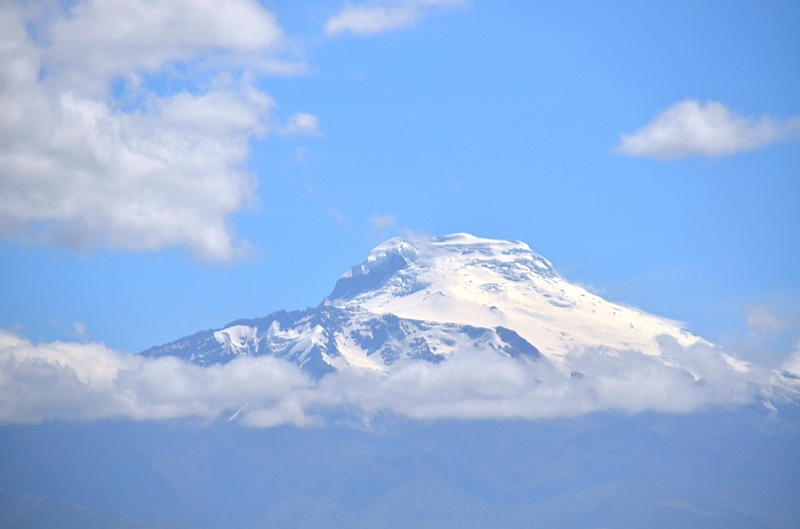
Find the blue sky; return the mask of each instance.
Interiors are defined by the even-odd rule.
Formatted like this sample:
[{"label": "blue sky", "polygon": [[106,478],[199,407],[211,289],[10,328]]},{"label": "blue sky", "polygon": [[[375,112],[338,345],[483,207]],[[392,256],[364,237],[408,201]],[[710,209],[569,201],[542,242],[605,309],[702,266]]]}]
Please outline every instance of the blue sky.
[{"label": "blue sky", "polygon": [[[800,126],[800,6],[792,2],[527,3],[400,0],[386,3],[240,1],[224,13],[205,13],[203,2],[164,2],[157,24],[140,12],[105,12],[115,7],[81,0],[62,10],[49,3],[4,6],[5,51],[0,121],[0,234],[0,326],[39,340],[101,341],[118,350],[132,352],[232,320],[317,304],[332,288],[339,275],[382,240],[409,231],[437,235],[465,231],[481,236],[524,240],[569,279],[595,288],[605,297],[688,323],[686,328],[746,356],[765,360],[791,352],[800,332]],[[127,20],[127,33],[112,24]]]}]

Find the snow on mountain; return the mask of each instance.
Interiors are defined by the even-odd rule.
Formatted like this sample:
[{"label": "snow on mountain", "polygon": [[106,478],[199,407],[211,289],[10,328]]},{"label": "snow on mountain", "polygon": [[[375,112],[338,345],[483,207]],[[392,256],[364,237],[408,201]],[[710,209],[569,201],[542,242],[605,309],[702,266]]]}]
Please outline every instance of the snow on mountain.
[{"label": "snow on mountain", "polygon": [[726,350],[685,332],[671,322],[606,300],[564,280],[547,261],[520,242],[491,240],[458,234],[439,238],[415,237],[392,239],[374,249],[365,260],[344,273],[329,296],[316,307],[300,311],[278,311],[262,318],[237,320],[221,328],[202,331],[132,357],[110,350],[101,344],[34,344],[11,333],[0,333],[0,364],[6,381],[0,388],[0,417],[16,421],[126,417],[141,419],[198,416],[211,418],[230,413],[229,418],[257,428],[286,424],[306,425],[331,418],[328,411],[369,422],[386,414],[420,420],[505,418],[540,419],[577,416],[602,411],[685,413],[711,406],[735,406],[760,402],[770,414],[787,403],[800,403],[800,350],[778,369],[745,362]]},{"label": "snow on mountain", "polygon": [[546,259],[535,253],[523,242],[485,239],[462,233],[439,238],[414,240],[392,239],[375,248],[367,259],[344,274],[325,304],[346,310],[357,307],[379,314],[393,314],[402,318],[487,327],[502,326],[513,329],[548,357],[557,360],[576,347],[592,346],[636,350],[649,355],[659,355],[659,350],[655,338],[661,335],[671,336],[686,347],[701,340],[670,322],[635,309],[611,303],[563,279]]},{"label": "snow on mountain", "polygon": [[[316,308],[290,312],[280,311],[259,319],[238,320],[219,330],[205,331],[144,352],[147,356],[175,355],[202,365],[223,363],[239,356],[272,355],[295,363],[318,378],[331,371],[354,369],[386,372],[398,364],[412,360],[439,362],[463,351],[477,350],[539,362],[549,362],[569,374],[568,357],[582,351],[635,352],[655,359],[660,356],[665,337],[685,348],[697,344],[711,345],[662,318],[610,302],[562,278],[548,261],[521,242],[486,239],[462,233],[438,238],[419,237],[391,239],[375,248],[366,259],[344,273],[329,296]],[[721,353],[733,370],[748,370],[747,364],[725,353]]]}]

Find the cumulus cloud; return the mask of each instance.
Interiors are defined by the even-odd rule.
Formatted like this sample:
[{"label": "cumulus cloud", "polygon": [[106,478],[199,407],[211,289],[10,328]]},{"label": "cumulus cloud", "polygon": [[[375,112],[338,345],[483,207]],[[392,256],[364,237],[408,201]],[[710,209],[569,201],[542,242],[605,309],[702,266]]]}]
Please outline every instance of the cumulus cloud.
[{"label": "cumulus cloud", "polygon": [[269,357],[245,358],[222,365],[202,367],[168,357],[153,359],[119,353],[97,343],[83,344],[59,342],[36,344],[8,331],[0,331],[0,422],[33,423],[51,419],[86,420],[107,418],[160,419],[193,416],[212,418],[229,411],[250,408],[239,415],[246,421],[249,413],[258,413],[261,427],[281,423],[305,424],[307,420],[290,399],[297,391],[309,387],[312,382],[293,364]]},{"label": "cumulus cloud", "polygon": [[[687,348],[666,337],[660,343],[661,357],[646,356],[638,352],[589,349],[572,352],[561,364],[502,356],[495,351],[465,350],[438,364],[417,360],[396,364],[388,373],[348,368],[313,381],[294,364],[270,357],[240,357],[225,365],[197,366],[169,356],[156,359],[118,353],[98,343],[81,344],[60,342],[35,344],[10,331],[0,331],[0,423],[33,423],[51,419],[84,420],[119,418],[146,420],[196,416],[210,419],[223,416],[252,427],[268,427],[280,424],[308,425],[322,422],[330,411],[352,413],[364,420],[386,413],[423,420],[450,418],[481,419],[517,418],[540,419],[575,416],[609,410],[637,413],[647,410],[669,413],[689,412],[709,406],[743,404],[778,393],[797,395],[776,373],[745,363],[713,345],[699,343]],[[797,367],[787,362],[787,370]]]},{"label": "cumulus cloud", "polygon": [[684,157],[695,155],[709,157],[731,155],[739,152],[757,149],[800,133],[800,116],[783,120],[765,116],[754,118],[742,117],[719,102],[711,101],[704,103],[691,99],[676,103],[659,115],[649,124],[632,134],[621,134],[621,144],[615,149],[623,155],[650,157],[664,159]]},{"label": "cumulus cloud", "polygon": [[[247,244],[237,241],[229,217],[253,202],[257,180],[244,169],[252,140],[283,131],[274,113],[276,103],[253,85],[243,66],[267,69],[266,63],[275,65],[286,40],[273,15],[253,0],[235,0],[221,4],[205,0],[109,1],[81,0],[64,12],[54,9],[38,11],[28,4],[5,2],[0,7],[0,195],[0,236],[85,250],[100,246],[139,252],[174,246],[186,247],[202,258],[227,261],[247,251]],[[179,92],[166,94],[147,88],[146,75],[167,75],[175,65],[182,66]],[[240,66],[238,73],[192,64],[221,56]],[[299,123],[307,131],[315,118],[306,113]],[[112,86],[126,87],[122,96],[111,90]]]},{"label": "cumulus cloud", "polygon": [[662,358],[653,358],[634,351],[608,351],[597,349],[576,351],[565,361],[570,368],[566,371],[545,361],[529,361],[486,352],[466,352],[438,364],[432,364],[422,361],[410,362],[387,375],[368,373],[355,377],[337,375],[323,378],[318,389],[331,401],[355,407],[368,416],[388,411],[401,416],[428,420],[445,418],[490,419],[508,418],[539,419],[580,416],[587,413],[614,410],[636,413],[648,410],[669,413],[688,412],[718,404],[741,404],[752,401],[756,396],[753,383],[766,379],[766,372],[741,364],[735,368],[712,346],[699,344],[686,349],[666,337],[661,344]]},{"label": "cumulus cloud", "polygon": [[414,25],[421,20],[429,9],[435,7],[456,7],[464,4],[464,0],[401,0],[388,3],[378,3],[352,6],[348,4],[338,13],[327,20],[325,26],[326,33],[330,36],[347,33],[363,36],[368,36]]},{"label": "cumulus cloud", "polygon": [[106,79],[116,75],[129,75],[134,72],[156,72],[168,63],[194,58],[200,51],[213,50],[232,53],[246,53],[277,50],[284,43],[285,37],[274,15],[261,7],[256,0],[235,0],[223,2],[204,0],[136,0],[82,0],[71,7],[68,16],[60,17],[43,29],[44,36],[50,43],[44,56],[44,66],[57,72],[64,70],[70,76]]}]

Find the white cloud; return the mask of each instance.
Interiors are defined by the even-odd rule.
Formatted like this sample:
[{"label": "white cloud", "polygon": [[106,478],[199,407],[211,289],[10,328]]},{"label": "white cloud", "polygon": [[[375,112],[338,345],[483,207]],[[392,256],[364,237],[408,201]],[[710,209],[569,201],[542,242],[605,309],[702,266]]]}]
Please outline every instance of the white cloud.
[{"label": "white cloud", "polygon": [[423,18],[427,10],[433,7],[456,7],[464,4],[463,0],[402,0],[389,3],[379,3],[353,6],[347,5],[338,13],[327,20],[325,26],[326,33],[331,36],[343,33],[350,33],[362,36],[368,36],[414,25]]},{"label": "white cloud", "polygon": [[45,37],[51,44],[47,49],[44,65],[57,71],[67,70],[69,76],[83,77],[88,75],[105,79],[118,75],[129,75],[133,72],[156,72],[169,63],[195,58],[199,52],[211,50],[238,54],[278,50],[284,43],[285,37],[274,15],[261,7],[256,0],[230,0],[222,3],[209,0],[83,0],[71,7],[68,16],[58,18],[45,30]]},{"label": "white cloud", "polygon": [[299,112],[289,116],[285,124],[279,129],[279,133],[283,136],[297,136],[320,137],[325,137],[320,127],[319,119],[312,114]]},{"label": "white cloud", "polygon": [[386,375],[367,373],[356,376],[337,375],[323,378],[318,389],[328,402],[355,407],[368,416],[388,411],[403,416],[427,420],[447,418],[490,419],[506,418],[539,419],[580,416],[588,413],[612,410],[637,413],[647,410],[668,413],[690,412],[714,405],[744,404],[756,398],[755,384],[766,380],[767,372],[750,366],[744,372],[733,368],[719,350],[703,344],[686,349],[666,338],[661,344],[662,358],[653,358],[634,351],[607,351],[596,349],[574,352],[566,361],[571,370],[565,371],[543,361],[535,362],[505,357],[486,352],[466,352],[438,364],[421,361],[411,362]]},{"label": "white cloud", "polygon": [[[81,0],[64,13],[54,9],[45,14],[7,2],[0,7],[0,195],[0,235],[79,249],[103,247],[142,251],[182,245],[205,259],[227,261],[246,251],[247,244],[236,241],[229,216],[254,202],[256,179],[244,169],[251,140],[283,129],[272,115],[276,106],[271,98],[254,87],[247,74],[219,71],[211,58],[223,54],[240,68],[247,63],[264,71],[281,60],[276,55],[286,40],[274,17],[254,0],[235,0],[221,4],[207,0],[105,1]],[[174,94],[160,94],[148,88],[143,74],[169,75],[169,68],[180,63],[185,67],[180,81],[186,88]],[[121,100],[111,94],[112,83],[119,78],[127,88]],[[204,69],[193,70],[192,61],[210,60]],[[313,117],[305,114],[306,132]]]},{"label": "white cloud", "polygon": [[656,117],[652,122],[631,135],[621,134],[621,144],[615,149],[623,155],[651,157],[666,159],[696,155],[708,157],[730,155],[740,152],[757,149],[786,138],[791,135],[800,132],[800,116],[782,120],[764,116],[757,118],[745,118],[730,110],[722,103],[710,101],[703,104],[696,100],[686,100],[675,104]]},{"label": "white cloud", "polygon": [[793,379],[800,388],[800,340],[795,345],[795,349],[793,353],[782,363],[781,368],[786,371],[792,373],[796,378]]},{"label": "white cloud", "polygon": [[[33,423],[51,419],[86,420],[109,418],[160,419],[193,416],[209,418],[244,407],[249,410],[240,414],[245,422],[250,411],[259,413],[262,426],[284,423],[306,424],[307,420],[290,398],[312,382],[295,366],[284,361],[266,357],[235,360],[225,365],[202,367],[173,358],[147,359],[142,357],[117,353],[101,344],[52,343],[36,344],[7,331],[0,331],[0,422]],[[265,423],[263,416],[269,416],[273,422]]]},{"label": "white cloud", "polygon": [[320,423],[330,411],[353,413],[365,420],[384,413],[425,420],[448,418],[490,419],[507,418],[538,419],[575,416],[609,410],[637,413],[647,410],[669,413],[689,412],[710,406],[743,404],[774,395],[799,395],[774,372],[742,362],[718,348],[702,343],[686,348],[667,338],[661,340],[659,358],[635,352],[592,349],[572,352],[560,366],[543,359],[535,361],[505,357],[493,351],[463,351],[438,364],[418,360],[398,364],[386,374],[349,368],[313,381],[291,363],[270,357],[242,357],[223,365],[203,367],[169,357],[154,359],[118,353],[100,344],[52,343],[34,344],[12,332],[0,330],[0,423],[34,423],[52,419],[77,420],[120,418],[147,420],[194,416],[206,418],[229,417],[249,426],[266,427],[287,423],[301,425]]},{"label": "white cloud", "polygon": [[746,315],[746,324],[749,328],[754,330],[763,335],[768,335],[786,330],[791,327],[791,321],[787,318],[783,316],[775,314],[764,306],[757,306],[749,309]]}]

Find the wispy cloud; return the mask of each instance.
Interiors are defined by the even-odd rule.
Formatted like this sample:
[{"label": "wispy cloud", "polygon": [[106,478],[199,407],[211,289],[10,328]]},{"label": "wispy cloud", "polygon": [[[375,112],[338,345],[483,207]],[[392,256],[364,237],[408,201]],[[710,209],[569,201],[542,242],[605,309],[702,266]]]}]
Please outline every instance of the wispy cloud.
[{"label": "wispy cloud", "polygon": [[285,124],[278,129],[281,136],[296,136],[319,137],[325,137],[321,129],[319,119],[315,116],[311,114],[302,112],[290,115]]},{"label": "wispy cloud", "polygon": [[396,221],[394,215],[390,214],[384,215],[374,215],[370,216],[369,220],[371,229],[376,231],[380,230],[394,227],[396,225]]},{"label": "wispy cloud", "polygon": [[[294,114],[283,127],[273,114],[276,106],[272,98],[255,87],[246,71],[279,70],[286,39],[274,16],[253,0],[234,0],[217,5],[200,0],[167,0],[162,2],[82,0],[71,4],[67,12],[39,10],[27,3],[4,2],[0,8],[0,193],[0,235],[84,250],[99,246],[137,251],[156,250],[172,246],[186,247],[204,259],[227,261],[247,251],[246,243],[237,241],[228,218],[255,200],[256,179],[242,168],[249,155],[250,140],[272,133],[320,134],[317,119],[308,114]],[[183,90],[165,95],[147,87],[146,75],[167,75],[175,65],[181,65]],[[111,89],[113,82],[125,86],[125,99],[117,99]],[[287,63],[283,70],[293,72],[297,65]]]},{"label": "wispy cloud", "polygon": [[749,307],[745,320],[747,327],[763,335],[768,335],[786,330],[791,327],[791,320],[782,315],[773,313],[768,307],[764,306]]},{"label": "wispy cloud", "polygon": [[795,345],[794,351],[783,363],[781,367],[786,371],[790,372],[800,380],[800,340]]},{"label": "wispy cloud", "polygon": [[719,102],[711,101],[704,103],[690,99],[675,104],[660,114],[650,123],[632,134],[622,134],[620,144],[616,149],[619,153],[630,156],[653,157],[663,159],[686,157],[694,155],[710,157],[732,155],[739,152],[758,149],[800,132],[800,116],[783,120],[765,116],[757,118],[740,116]]},{"label": "wispy cloud", "polygon": [[[503,418],[539,419],[576,416],[610,409],[633,413],[649,410],[668,413],[688,412],[715,405],[736,405],[771,396],[773,391],[797,395],[797,388],[791,389],[792,379],[776,384],[774,372],[745,363],[717,348],[701,343],[686,348],[665,337],[660,343],[660,357],[647,356],[635,351],[613,351],[598,349],[574,350],[559,367],[543,359],[535,361],[506,357],[490,350],[465,350],[438,364],[418,360],[397,364],[387,373],[341,370],[314,382],[292,363],[267,356],[238,358],[227,364],[202,367],[169,356],[155,359],[119,353],[97,343],[33,343],[13,332],[0,330],[0,423],[34,423],[52,419],[73,420],[120,418],[147,420],[194,416],[207,418],[228,417],[257,428],[285,424],[308,425],[324,421],[327,411],[354,413],[364,419],[386,413],[426,420],[448,418],[496,419]],[[796,369],[795,357],[785,368]]]},{"label": "wispy cloud", "polygon": [[86,338],[86,325],[82,322],[77,321],[72,323],[72,329],[75,335],[80,339]]},{"label": "wispy cloud", "polygon": [[456,7],[464,4],[464,0],[401,0],[393,2],[385,2],[352,6],[347,4],[340,12],[328,19],[325,25],[325,31],[330,36],[347,33],[363,36],[373,35],[414,25],[422,19],[430,8],[437,7]]},{"label": "wispy cloud", "polygon": [[349,218],[341,212],[333,207],[329,207],[328,212],[329,216],[337,223],[344,226],[349,227],[351,226],[351,222]]}]

